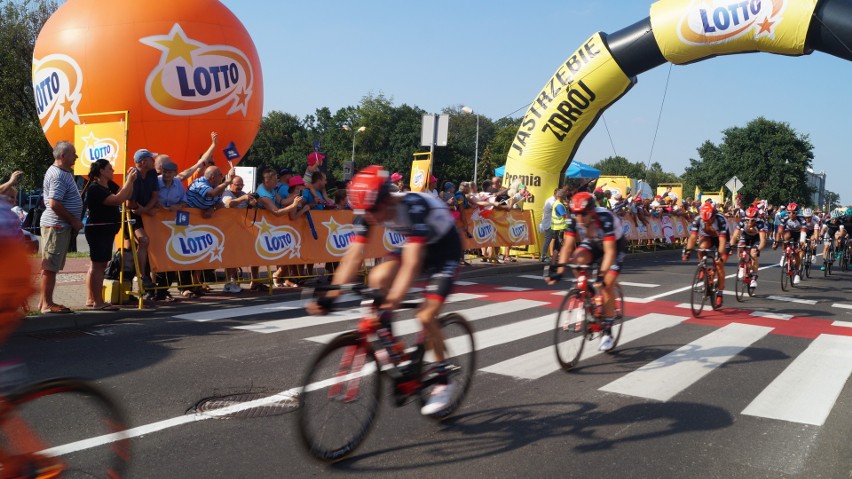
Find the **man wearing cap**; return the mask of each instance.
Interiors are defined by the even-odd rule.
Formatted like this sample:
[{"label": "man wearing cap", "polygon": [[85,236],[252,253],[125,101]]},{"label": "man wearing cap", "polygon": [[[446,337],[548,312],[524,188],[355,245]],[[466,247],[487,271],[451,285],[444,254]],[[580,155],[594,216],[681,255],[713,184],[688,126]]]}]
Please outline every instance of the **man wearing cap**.
[{"label": "man wearing cap", "polygon": [[437,189],[438,183],[438,178],[433,175],[430,175],[429,183],[426,189],[426,192],[434,197],[438,198],[439,194]]},{"label": "man wearing cap", "polygon": [[134,233],[137,244],[137,253],[143,288],[150,289],[154,287],[154,283],[148,275],[147,270],[148,263],[147,252],[149,240],[144,228],[143,215],[153,216],[159,201],[159,179],[154,166],[154,158],[158,155],[146,149],[139,149],[134,154],[134,160],[138,174],[134,184],[133,193],[128,203],[131,213],[131,219],[135,220]]},{"label": "man wearing cap", "polygon": [[[177,165],[168,159],[160,163],[161,170],[161,174],[158,178],[159,189],[158,202],[158,207],[165,210],[176,211],[184,207],[186,199],[185,197],[186,191],[181,181],[177,180]],[[160,155],[158,159],[164,157],[169,158],[164,155]]]},{"label": "man wearing cap", "polygon": [[285,167],[278,170],[278,184],[273,192],[277,199],[275,199],[275,203],[280,206],[289,194],[289,180],[294,176],[295,172],[289,168]]}]

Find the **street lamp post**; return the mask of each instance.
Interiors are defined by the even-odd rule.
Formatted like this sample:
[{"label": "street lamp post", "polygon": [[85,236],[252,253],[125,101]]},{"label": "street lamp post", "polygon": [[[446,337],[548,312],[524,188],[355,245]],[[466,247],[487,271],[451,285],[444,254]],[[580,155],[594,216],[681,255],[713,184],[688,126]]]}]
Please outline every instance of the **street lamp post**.
[{"label": "street lamp post", "polygon": [[[479,133],[479,116],[477,112],[476,117],[476,129],[475,150],[475,154],[474,175],[473,182],[475,186],[477,184],[478,168],[478,155]],[[462,108],[462,111],[468,114],[473,114],[474,112],[472,108],[466,106]]]},{"label": "street lamp post", "polygon": [[353,131],[349,124],[344,124],[342,128],[346,131],[352,131],[352,158],[351,160],[354,166],[355,162],[355,140],[357,133],[366,131],[366,126],[362,126]]}]

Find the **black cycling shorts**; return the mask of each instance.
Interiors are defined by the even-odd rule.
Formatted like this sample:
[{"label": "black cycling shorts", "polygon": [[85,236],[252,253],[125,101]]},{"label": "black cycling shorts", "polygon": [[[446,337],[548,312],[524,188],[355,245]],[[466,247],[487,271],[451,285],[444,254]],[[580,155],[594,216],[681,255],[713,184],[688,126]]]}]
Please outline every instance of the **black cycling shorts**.
[{"label": "black cycling shorts", "polygon": [[[442,237],[434,243],[427,245],[422,273],[430,276],[423,297],[437,299],[442,302],[450,295],[453,289],[463,254],[462,243],[457,229],[453,228]],[[397,250],[391,253],[392,256],[401,257],[401,250]]]},{"label": "black cycling shorts", "polygon": [[[577,246],[578,249],[585,249],[591,252],[593,256],[592,264],[593,263],[599,264],[604,255],[602,244],[600,241],[591,241],[587,239],[582,239]],[[624,260],[627,253],[627,239],[623,237],[616,241],[616,260],[610,268],[611,271],[617,274],[621,271]]]}]

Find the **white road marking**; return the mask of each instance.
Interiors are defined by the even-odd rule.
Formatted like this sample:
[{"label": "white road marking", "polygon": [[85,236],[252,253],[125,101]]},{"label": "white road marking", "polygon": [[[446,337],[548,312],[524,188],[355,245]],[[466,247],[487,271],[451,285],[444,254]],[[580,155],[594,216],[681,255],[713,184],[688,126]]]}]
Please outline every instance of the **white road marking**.
[{"label": "white road marking", "polygon": [[[500,303],[496,303],[455,311],[454,312],[462,315],[470,322],[503,314],[513,313],[546,305],[546,302],[521,299]],[[422,328],[418,319],[409,319],[408,320],[396,321],[393,324],[393,331],[396,336],[403,336],[419,332]],[[335,337],[341,333],[333,333],[306,338],[307,340],[320,343],[328,343]]]},{"label": "white road marking", "polygon": [[633,282],[629,282],[619,281],[619,284],[623,286],[628,286],[644,288],[655,288],[660,286],[659,284],[641,283]]},{"label": "white road marking", "polygon": [[835,321],[831,323],[833,325],[831,326],[852,328],[852,322],[840,321]]},{"label": "white road marking", "polygon": [[837,308],[848,309],[852,309],[852,304],[836,303],[832,304],[832,307]]},{"label": "white road marking", "polygon": [[753,311],[750,316],[781,320],[790,320],[794,315],[777,313],[772,313],[765,311]]},{"label": "white road marking", "polygon": [[[550,346],[481,369],[482,371],[524,379],[537,379],[556,371],[561,368],[555,356],[554,346]],[[672,327],[688,319],[687,317],[652,313],[630,320],[624,324],[619,346],[667,328]],[[601,353],[596,343],[590,342],[584,346],[584,350],[581,356],[581,361]],[[550,327],[555,328],[555,315],[551,315],[550,320]],[[576,338],[577,342],[584,338]]]},{"label": "white road marking", "polygon": [[743,410],[743,414],[819,426],[823,425],[852,371],[852,337],[822,334],[818,337],[771,383]]},{"label": "white road marking", "polygon": [[766,299],[778,301],[798,303],[801,304],[814,305],[819,302],[815,300],[808,300],[790,297],[784,296],[768,296]]},{"label": "white road marking", "polygon": [[479,283],[468,281],[455,281],[454,284],[460,286],[469,286],[476,285]]},{"label": "white road marking", "polygon": [[[676,294],[681,292],[690,290],[694,285],[690,285],[684,287],[673,290],[655,295],[650,297],[649,299],[654,300],[659,299]],[[770,268],[778,267],[778,264],[773,265],[765,266],[758,269],[759,270],[764,270]],[[727,279],[733,278],[737,275],[734,273],[725,277]]]},{"label": "white road marking", "polygon": [[539,275],[520,275],[519,278],[523,278],[528,279],[543,281],[543,276]]},{"label": "white road marking", "polygon": [[624,301],[630,303],[646,304],[652,302],[653,300],[654,299],[647,298],[627,297],[623,297]]},{"label": "white road marking", "polygon": [[663,401],[667,401],[734,357],[756,341],[767,335],[773,328],[732,323],[690,343],[669,354],[646,365],[604,386],[600,390],[632,396]]}]

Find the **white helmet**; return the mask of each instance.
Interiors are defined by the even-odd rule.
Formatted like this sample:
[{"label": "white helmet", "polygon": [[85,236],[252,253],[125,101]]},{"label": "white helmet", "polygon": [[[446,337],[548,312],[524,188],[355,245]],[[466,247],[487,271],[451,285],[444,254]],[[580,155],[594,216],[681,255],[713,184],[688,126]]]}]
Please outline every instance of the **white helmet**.
[{"label": "white helmet", "polygon": [[802,213],[803,216],[806,217],[811,217],[813,216],[813,212],[811,208],[805,208]]}]

